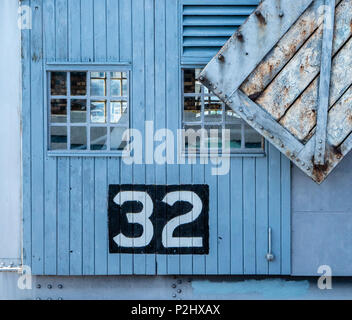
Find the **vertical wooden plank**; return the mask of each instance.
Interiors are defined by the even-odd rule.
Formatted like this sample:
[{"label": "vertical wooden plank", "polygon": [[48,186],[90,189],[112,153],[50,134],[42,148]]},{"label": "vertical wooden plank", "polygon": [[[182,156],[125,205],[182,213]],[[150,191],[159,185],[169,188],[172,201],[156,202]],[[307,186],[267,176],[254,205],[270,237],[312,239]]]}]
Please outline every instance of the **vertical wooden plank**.
[{"label": "vertical wooden plank", "polygon": [[230,224],[230,201],[229,197],[230,191],[230,178],[229,173],[225,175],[219,175],[218,178],[218,274],[229,274],[231,269],[230,252],[231,252],[230,245],[231,238],[230,233],[231,233]]},{"label": "vertical wooden plank", "polygon": [[70,275],[78,275],[82,274],[82,195],[83,191],[82,180],[82,160],[79,158],[70,159],[70,226],[69,230],[70,234]]},{"label": "vertical wooden plank", "polygon": [[68,164],[66,158],[59,158],[58,161],[58,219],[57,223],[58,227],[57,247],[58,245],[57,264],[57,271],[59,275],[69,275],[69,264],[70,266],[69,258],[69,235],[69,221],[70,223],[69,217],[70,213],[69,210],[70,196],[69,191],[70,185],[69,178],[70,172]]},{"label": "vertical wooden plank", "polygon": [[280,158],[281,160],[280,152],[274,147],[270,143],[269,148],[269,155],[270,153],[269,162],[269,225],[272,229],[272,249],[275,259],[269,263],[269,274],[280,274],[281,250],[281,240],[280,242],[281,234],[281,181]]},{"label": "vertical wooden plank", "polygon": [[[166,19],[165,15],[166,11],[166,1],[159,1],[155,7],[155,72],[156,76],[155,83],[155,126],[156,130],[166,127],[166,116],[165,112],[166,98],[166,85],[165,87],[166,79],[166,46],[165,42],[166,36]],[[156,255],[157,271],[158,274],[167,274],[167,255]],[[163,165],[156,165],[156,184],[165,185],[167,180],[166,177],[166,167]]]},{"label": "vertical wooden plank", "polygon": [[[120,17],[120,57],[121,61],[132,61],[132,4],[131,0],[119,1]],[[120,254],[120,270],[121,274],[133,274],[133,254]],[[122,158],[121,163],[120,173],[121,179],[121,184],[131,184],[133,180],[132,177],[132,165],[126,165]],[[133,106],[133,96],[130,97],[131,106]],[[133,110],[131,109],[129,114],[133,114]],[[133,70],[131,76],[133,78]]]},{"label": "vertical wooden plank", "polygon": [[[85,157],[82,159],[83,181],[83,207],[82,226],[84,230],[82,240],[82,254],[83,274],[88,275],[93,275],[95,266],[94,259],[94,250],[95,246],[94,241],[94,234],[95,230],[94,221],[94,210],[95,206],[94,201],[95,201],[94,194],[95,190],[94,171],[94,159],[90,157]],[[81,50],[81,60],[84,62],[90,62],[94,60],[94,49],[93,42],[94,44],[93,25],[93,0],[81,1],[81,32],[80,36]]]},{"label": "vertical wooden plank", "polygon": [[206,275],[213,275],[218,274],[218,180],[216,175],[212,175],[211,164],[205,165],[205,183],[209,185],[209,253],[206,257]]},{"label": "vertical wooden plank", "polygon": [[[107,158],[96,158],[95,161],[95,274],[107,274],[108,239],[107,234],[108,233],[107,226],[107,198],[108,194],[107,187]],[[94,17],[94,60],[97,62],[106,62],[107,52],[106,18],[106,0],[94,0],[94,7],[93,11]]]},{"label": "vertical wooden plank", "polygon": [[[26,29],[21,30],[22,50],[22,167],[23,171],[22,180],[23,185],[22,189],[23,195],[23,253],[24,264],[30,266],[32,261],[31,257],[32,253],[32,237],[31,226],[32,222],[31,199],[31,181],[32,177],[31,170],[31,67],[31,31]],[[24,0],[23,5],[30,5],[29,0]]]},{"label": "vertical wooden plank", "polygon": [[[119,1],[113,0],[107,0],[107,56],[108,62],[114,62],[119,61],[120,52],[119,41],[119,25],[120,21],[119,12]],[[121,158],[112,157],[108,159],[108,185],[113,184],[120,184],[120,164]],[[120,273],[120,254],[108,254],[108,274],[115,275]]]},{"label": "vertical wooden plank", "polygon": [[[155,98],[154,92],[155,88],[155,62],[154,53],[155,55],[154,43],[155,39],[154,34],[155,23],[154,22],[155,15],[154,6],[154,0],[145,0],[145,14],[144,12],[145,20],[145,98],[146,104],[145,108],[146,112],[145,116],[147,121],[152,121],[152,128],[155,128],[154,120]],[[155,264],[156,254],[146,254],[146,274],[155,274]],[[146,184],[155,184],[155,168],[154,164],[146,164]],[[153,138],[146,134],[145,139],[149,139],[150,147],[154,148]],[[145,142],[145,146],[147,146],[147,142]]]},{"label": "vertical wooden plank", "polygon": [[[69,210],[70,194],[70,181],[69,177],[70,173],[69,166],[69,158],[63,157],[58,159],[58,238],[58,255],[57,259],[58,267],[58,274],[63,275],[69,275],[69,227],[69,218],[70,214]],[[68,57],[68,28],[67,5],[67,0],[56,0],[55,22],[56,26],[56,61],[67,61]]]},{"label": "vertical wooden plank", "polygon": [[124,0],[119,2],[119,10],[120,16],[119,23],[120,21],[119,28],[119,32],[120,55],[120,60],[126,62],[132,62],[132,23],[131,14],[132,0]]},{"label": "vertical wooden plank", "polygon": [[[180,274],[184,274],[191,275],[193,271],[193,262],[192,255],[188,254],[181,254],[179,257],[179,262]],[[192,175],[192,165],[187,163],[188,164],[181,165],[180,168],[180,184],[192,184],[193,180]]]},{"label": "vertical wooden plank", "polygon": [[83,193],[82,197],[83,201],[83,209],[82,224],[83,228],[82,243],[82,259],[83,269],[82,273],[85,275],[93,275],[95,268],[95,246],[94,239],[95,225],[94,227],[95,220],[94,216],[95,204],[95,198],[94,196],[95,192],[94,159],[83,159],[82,167],[83,173]]},{"label": "vertical wooden plank", "polygon": [[244,274],[255,274],[256,270],[256,226],[255,197],[255,158],[245,158],[243,161],[243,205],[244,227]]},{"label": "vertical wooden plank", "polygon": [[289,159],[285,156],[281,154],[281,255],[281,274],[287,275],[291,274],[291,164]]},{"label": "vertical wooden plank", "polygon": [[[134,0],[132,3],[132,22],[133,56],[133,74],[132,83],[133,105],[131,114],[132,118],[132,128],[137,129],[144,138],[145,135],[144,123],[145,121],[145,68],[144,64],[145,58],[144,25],[145,24],[144,13],[144,0]],[[133,184],[145,184],[145,164],[133,164]],[[133,260],[134,266],[134,274],[145,274],[145,270],[146,258],[145,254],[136,253]]]},{"label": "vertical wooden plank", "polygon": [[[111,184],[120,184],[120,159],[114,158],[109,158],[108,161],[108,186]],[[108,274],[111,275],[116,275],[120,274],[120,254],[109,254],[108,252]]]},{"label": "vertical wooden plank", "polygon": [[[78,275],[82,274],[82,210],[83,212],[82,203],[83,198],[82,195],[83,191],[82,168],[82,158],[71,158],[70,161],[70,237],[70,275]],[[73,0],[69,0],[68,5],[69,33],[68,31],[69,41],[69,62],[76,62],[81,60],[81,54],[80,29],[81,25],[80,18],[81,17],[80,10],[80,2]]]},{"label": "vertical wooden plank", "polygon": [[107,15],[107,60],[110,62],[114,62],[119,61],[120,52],[119,41],[119,26],[120,22],[119,13],[119,1],[113,0],[107,0],[107,11],[106,9]]},{"label": "vertical wooden plank", "polygon": [[[57,206],[57,158],[53,157],[49,157],[45,155],[45,221],[44,244],[44,250],[45,254],[44,261],[44,273],[48,275],[55,275],[57,271],[56,267],[57,265]],[[54,0],[50,0],[43,2],[43,26],[45,31],[44,34],[44,55],[47,61],[55,61],[55,4]],[[44,139],[47,139],[48,130],[46,126]],[[48,109],[48,101],[45,102],[44,108]],[[44,81],[46,81],[46,74],[44,77]],[[47,92],[44,93],[46,96]]]},{"label": "vertical wooden plank", "polygon": [[108,241],[107,232],[108,234],[107,225],[107,197],[108,193],[107,186],[107,159],[103,158],[96,158],[95,161],[95,251],[95,275],[106,275],[108,270],[107,269]]},{"label": "vertical wooden plank", "polygon": [[255,183],[256,191],[255,190],[256,197],[255,201],[256,211],[256,274],[268,274],[268,262],[265,257],[268,251],[268,184],[268,158],[264,157],[262,158],[260,157],[256,159],[256,173],[255,175],[256,179]]},{"label": "vertical wooden plank", "polygon": [[43,56],[42,8],[41,1],[37,0],[32,0],[31,5],[32,15],[31,60],[31,106],[31,134],[32,154],[31,158],[32,182],[32,270],[33,274],[44,274],[44,133],[43,122],[44,118],[43,101]]},{"label": "vertical wooden plank", "polygon": [[243,274],[243,266],[244,262],[243,249],[243,183],[243,158],[235,158],[231,160],[231,169],[230,173],[231,177],[230,184],[231,220],[230,224],[231,234],[231,274]]},{"label": "vertical wooden plank", "polygon": [[[166,35],[167,33],[166,42],[166,127],[173,133],[174,137],[177,137],[178,124],[180,105],[179,100],[180,102],[179,73],[179,52],[178,43],[179,45],[178,36],[178,6],[177,0],[171,0],[166,2]],[[172,164],[167,164],[167,185],[179,185],[180,178],[179,175],[179,166]],[[168,274],[180,274],[180,254],[168,255]],[[175,156],[177,153],[177,145],[175,142],[173,146],[167,145],[167,149],[172,148]]]},{"label": "vertical wooden plank", "polygon": [[[198,274],[202,275],[205,274],[205,256],[203,255],[198,255],[194,254],[193,257],[193,268],[192,273],[194,274]],[[192,179],[194,184],[205,184],[205,165],[200,164],[193,166],[193,177]]]},{"label": "vertical wooden plank", "polygon": [[327,128],[328,114],[330,95],[329,96],[330,88],[333,43],[334,30],[335,10],[335,0],[325,0],[323,35],[321,51],[321,63],[319,83],[319,104],[317,110],[315,140],[314,163],[317,165],[323,165],[325,160],[325,155]]}]

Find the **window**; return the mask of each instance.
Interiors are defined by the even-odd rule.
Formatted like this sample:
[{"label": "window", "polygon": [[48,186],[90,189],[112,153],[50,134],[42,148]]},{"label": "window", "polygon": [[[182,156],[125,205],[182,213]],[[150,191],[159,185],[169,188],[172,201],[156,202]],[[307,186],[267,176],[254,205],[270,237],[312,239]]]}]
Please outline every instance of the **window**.
[{"label": "window", "polygon": [[48,147],[50,151],[55,152],[84,153],[121,152],[126,144],[123,138],[125,130],[129,128],[129,71],[50,71],[49,76],[49,142]]},{"label": "window", "polygon": [[[229,129],[229,141],[225,142],[230,144],[225,147],[229,148],[231,153],[262,153],[264,145],[263,137],[249,126],[231,109],[226,105],[217,97],[207,90],[208,89],[196,80],[202,69],[187,68],[183,68],[183,111],[182,124],[186,132],[185,137],[185,151],[189,152],[199,152],[201,148],[200,143],[201,143],[200,132],[203,138],[203,144],[208,150],[216,152],[222,148],[222,135],[223,129]],[[214,132],[219,135],[214,140]],[[196,134],[196,138],[191,136]]]}]

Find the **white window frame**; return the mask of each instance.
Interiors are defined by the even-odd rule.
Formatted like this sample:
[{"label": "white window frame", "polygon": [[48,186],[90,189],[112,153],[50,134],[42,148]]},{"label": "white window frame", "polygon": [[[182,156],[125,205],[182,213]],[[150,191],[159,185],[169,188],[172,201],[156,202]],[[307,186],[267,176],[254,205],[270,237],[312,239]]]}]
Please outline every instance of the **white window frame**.
[{"label": "white window frame", "polygon": [[[46,137],[45,142],[45,148],[49,156],[123,156],[123,150],[110,150],[110,134],[111,128],[118,127],[129,129],[131,128],[131,109],[131,66],[124,64],[119,65],[99,64],[66,64],[56,63],[46,65],[45,108],[46,128],[45,133]],[[111,97],[110,86],[110,72],[125,72],[127,75],[127,96],[119,97]],[[86,95],[82,96],[71,96],[70,87],[70,72],[87,72],[87,80]],[[63,99],[67,100],[67,119],[66,123],[51,123],[50,119],[51,107],[50,103],[52,99]],[[90,95],[90,72],[106,72],[106,96],[102,97]],[[110,101],[126,101],[127,105],[127,114],[128,124],[110,123]],[[90,150],[90,132],[92,127],[102,127],[107,129],[107,146],[106,150]],[[50,150],[51,126],[56,127],[67,127],[67,149],[59,150]],[[67,90],[66,95],[62,96],[51,95],[51,72],[63,72],[67,73]],[[87,118],[85,123],[71,123],[71,99],[76,100],[87,100]],[[70,142],[71,127],[82,127],[86,128],[87,142],[87,149],[84,150],[70,149]],[[106,111],[107,115],[105,123],[91,123],[90,118],[91,104],[91,100],[96,101],[102,100],[106,101]]]},{"label": "white window frame", "polygon": [[[181,80],[182,100],[182,104],[181,121],[182,129],[185,129],[185,126],[200,126],[203,130],[206,124],[207,126],[216,125],[220,125],[223,130],[227,124],[241,124],[241,148],[231,148],[229,154],[232,156],[261,156],[265,155],[265,140],[262,136],[262,148],[245,148],[245,139],[246,135],[245,130],[246,124],[244,120],[240,118],[235,120],[226,121],[225,114],[226,111],[224,102],[222,102],[222,118],[221,122],[204,121],[204,115],[205,97],[214,96],[216,95],[210,93],[205,95],[204,90],[204,86],[202,85],[201,93],[184,93],[184,70],[191,69],[200,69],[204,68],[204,65],[182,65],[181,68]],[[184,102],[187,97],[201,97],[201,117],[200,121],[194,121],[190,122],[184,121]],[[183,142],[182,149],[182,153],[185,155],[199,154],[202,155],[201,148],[193,149],[185,149],[185,146]],[[209,148],[208,150],[210,154],[214,154],[221,153],[221,149],[217,148]]]}]

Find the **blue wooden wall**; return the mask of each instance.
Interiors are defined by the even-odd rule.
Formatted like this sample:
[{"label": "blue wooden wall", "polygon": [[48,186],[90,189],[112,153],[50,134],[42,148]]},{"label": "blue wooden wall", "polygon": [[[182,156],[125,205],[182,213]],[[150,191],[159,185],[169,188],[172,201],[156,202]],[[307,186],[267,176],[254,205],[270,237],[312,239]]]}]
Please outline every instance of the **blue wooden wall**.
[{"label": "blue wooden wall", "polygon": [[[61,62],[106,63],[131,62],[132,78],[131,125],[144,132],[144,120],[153,120],[157,129],[166,127],[174,131],[180,127],[181,116],[180,19],[180,5],[176,0],[25,0],[22,4],[31,6],[33,15],[32,30],[22,30],[23,92],[23,248],[24,262],[32,267],[33,274],[57,275],[173,274],[290,274],[290,162],[278,151],[267,144],[265,157],[231,157],[231,169],[229,175],[219,176],[211,175],[210,165],[127,165],[117,157],[60,157],[48,156],[45,149],[45,67],[47,62]],[[208,184],[210,188],[210,255],[108,254],[107,212],[107,196],[108,184]],[[267,244],[267,229],[269,225],[273,228],[273,249],[276,259],[270,263],[266,262]]]}]

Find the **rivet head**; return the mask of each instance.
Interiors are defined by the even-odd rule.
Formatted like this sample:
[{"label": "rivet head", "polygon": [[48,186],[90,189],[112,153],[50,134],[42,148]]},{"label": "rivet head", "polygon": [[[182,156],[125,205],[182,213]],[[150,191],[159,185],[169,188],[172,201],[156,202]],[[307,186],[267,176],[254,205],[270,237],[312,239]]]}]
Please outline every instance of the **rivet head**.
[{"label": "rivet head", "polygon": [[177,292],[180,293],[183,291],[180,289],[178,289]]},{"label": "rivet head", "polygon": [[52,289],[52,285],[50,284],[48,284],[47,287],[48,289]]},{"label": "rivet head", "polygon": [[281,19],[284,15],[284,12],[282,11],[279,12],[279,16]]},{"label": "rivet head", "polygon": [[62,283],[61,285],[60,283],[58,286],[59,289],[62,289],[63,287]]},{"label": "rivet head", "polygon": [[41,287],[40,283],[39,285],[38,283],[36,286],[37,289],[40,289]]},{"label": "rivet head", "polygon": [[201,75],[199,78],[200,81],[203,81],[204,79],[203,75],[202,77]]},{"label": "rivet head", "polygon": [[175,298],[176,298],[176,294],[173,294],[172,297]]},{"label": "rivet head", "polygon": [[172,288],[176,288],[176,284],[172,284]]},{"label": "rivet head", "polygon": [[243,110],[242,106],[241,108],[240,106],[239,111],[242,112]]}]

